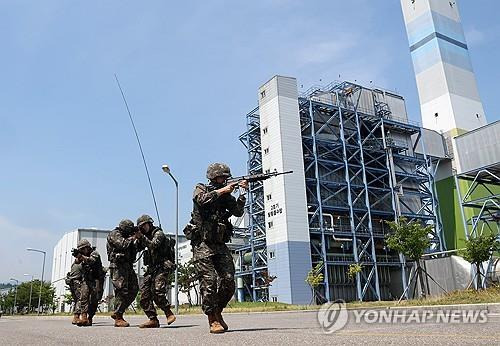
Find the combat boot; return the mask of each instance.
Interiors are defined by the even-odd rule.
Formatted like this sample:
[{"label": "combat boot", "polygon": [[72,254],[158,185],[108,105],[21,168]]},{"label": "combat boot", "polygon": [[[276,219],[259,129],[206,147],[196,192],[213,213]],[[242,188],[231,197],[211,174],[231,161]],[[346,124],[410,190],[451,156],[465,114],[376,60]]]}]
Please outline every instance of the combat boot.
[{"label": "combat boot", "polygon": [[82,313],[77,323],[78,326],[89,326],[91,325],[89,320],[88,317],[87,313]]},{"label": "combat boot", "polygon": [[79,317],[80,315],[75,313],[72,320],[72,324],[75,325],[76,325],[79,319]]},{"label": "combat boot", "polygon": [[129,327],[129,323],[123,319],[123,314],[121,313],[115,313],[116,319],[115,317],[115,322],[114,326],[117,327]]},{"label": "combat boot", "polygon": [[113,312],[110,317],[114,320],[116,320],[117,315],[116,312]]},{"label": "combat boot", "polygon": [[212,313],[208,315],[208,320],[210,328],[210,333],[216,333],[214,334],[224,333],[225,331],[224,329],[218,321],[216,315]]},{"label": "combat boot", "polygon": [[173,313],[170,308],[169,308],[164,311],[166,316],[167,321],[167,325],[171,325],[176,320],[176,316]]},{"label": "combat boot", "polygon": [[157,317],[153,317],[155,318],[150,319],[146,322],[145,322],[140,325],[139,324],[139,328],[159,328],[160,326],[160,325],[159,321]]},{"label": "combat boot", "polygon": [[222,316],[222,309],[217,309],[215,314],[217,319],[220,324],[224,329],[224,331],[226,331],[228,330],[228,326],[225,322]]}]

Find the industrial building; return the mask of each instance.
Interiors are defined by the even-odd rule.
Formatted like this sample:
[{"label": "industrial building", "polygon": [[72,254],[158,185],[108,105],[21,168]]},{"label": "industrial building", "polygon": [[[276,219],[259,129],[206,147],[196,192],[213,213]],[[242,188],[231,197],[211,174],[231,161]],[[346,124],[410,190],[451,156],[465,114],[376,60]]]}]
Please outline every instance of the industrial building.
[{"label": "industrial building", "polygon": [[[401,0],[421,106],[422,125],[409,120],[403,97],[393,92],[349,82],[334,82],[325,86],[315,86],[299,95],[295,78],[275,76],[258,89],[258,106],[246,115],[246,132],[239,138],[248,151],[248,174],[293,170],[294,174],[276,177],[261,183],[252,183],[249,192],[247,229],[241,235],[249,241],[238,250],[238,288],[240,299],[277,301],[302,304],[311,302],[311,291],[305,281],[308,270],[322,262],[324,279],[321,294],[325,300],[385,300],[399,297],[407,285],[408,269],[405,259],[385,246],[386,223],[401,216],[432,226],[430,253],[459,249],[467,238],[485,230],[498,233],[500,209],[500,122],[487,125],[461,23],[457,1],[433,0]],[[362,264],[362,271],[351,280],[346,273],[351,264]]]},{"label": "industrial building", "polygon": [[[259,88],[259,107],[247,114],[247,131],[240,138],[249,151],[248,172],[252,173],[294,170],[293,174],[279,177],[251,185],[249,193],[248,245],[238,250],[242,259],[238,275],[243,280],[248,294],[256,301],[269,294],[269,300],[303,304],[311,302],[311,292],[305,281],[307,272],[321,261],[325,267],[322,294],[326,300],[391,299],[401,294],[407,277],[404,260],[385,246],[383,239],[387,231],[384,221],[401,216],[434,226],[431,251],[443,249],[442,236],[431,172],[431,159],[425,149],[425,139],[432,145],[430,152],[444,153],[444,146],[440,135],[432,131],[425,131],[408,119],[403,98],[395,93],[377,89],[372,89],[348,82],[336,82],[323,87],[314,87],[298,96],[296,79],[288,77],[276,76]],[[347,278],[348,265],[362,262],[363,270],[354,281]],[[244,257],[251,253],[250,263],[245,264]],[[276,280],[269,282],[268,278],[274,276]]]},{"label": "industrial building", "polygon": [[[498,154],[500,133],[498,124],[488,125],[479,93],[460,17],[458,1],[432,0],[400,0],[405,22],[421,107],[422,127],[434,130],[443,135],[448,154],[435,162],[436,187],[444,229],[446,234],[445,241],[447,249],[456,249],[463,248],[465,239],[469,238],[470,228],[467,224],[473,223],[474,213],[470,208],[463,214],[460,192],[457,186],[465,193],[469,190],[470,184],[474,179],[456,178],[463,175],[470,176],[487,167],[492,174],[499,161]],[[476,198],[499,195],[483,189],[475,189]],[[489,208],[491,213],[498,212],[500,202],[497,196]],[[495,185],[500,184],[499,174],[490,176],[489,183]],[[494,229],[499,225],[489,225]],[[474,155],[466,154],[474,151]]]}]

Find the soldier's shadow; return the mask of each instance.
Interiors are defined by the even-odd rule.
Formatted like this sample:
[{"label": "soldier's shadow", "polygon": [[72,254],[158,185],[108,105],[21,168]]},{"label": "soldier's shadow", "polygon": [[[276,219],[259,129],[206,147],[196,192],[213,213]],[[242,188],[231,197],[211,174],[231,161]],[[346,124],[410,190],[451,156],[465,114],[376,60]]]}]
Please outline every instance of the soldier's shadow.
[{"label": "soldier's shadow", "polygon": [[198,327],[201,325],[196,325],[190,324],[192,325],[183,325],[167,326],[162,326],[159,328],[166,329],[172,329],[185,328]]},{"label": "soldier's shadow", "polygon": [[[190,325],[186,325],[166,326],[160,326],[160,329],[172,329],[185,328],[198,327],[201,325],[188,324]],[[114,327],[112,323],[102,322],[94,322],[90,328],[95,327]],[[130,325],[129,329],[130,328],[135,328],[139,329],[138,326],[140,325]]]},{"label": "soldier's shadow", "polygon": [[238,332],[252,332],[257,331],[255,332],[262,331],[269,331],[288,330],[301,330],[305,328],[303,328],[297,327],[299,328],[282,327],[284,328],[246,328],[234,329],[230,329],[225,333]]}]

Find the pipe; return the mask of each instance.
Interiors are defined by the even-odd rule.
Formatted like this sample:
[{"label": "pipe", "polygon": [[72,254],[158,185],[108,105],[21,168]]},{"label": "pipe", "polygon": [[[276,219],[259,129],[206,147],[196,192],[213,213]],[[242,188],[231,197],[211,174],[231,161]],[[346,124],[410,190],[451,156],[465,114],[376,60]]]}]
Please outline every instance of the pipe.
[{"label": "pipe", "polygon": [[[332,214],[326,213],[323,212],[323,216],[328,216],[330,219],[330,228],[326,228],[329,230],[332,230],[333,233],[335,228],[334,225],[334,217]],[[332,237],[334,241],[343,242],[351,242],[352,240],[353,239],[347,238],[338,238],[333,234],[332,233]],[[314,212],[308,212],[309,215],[314,215]]]}]

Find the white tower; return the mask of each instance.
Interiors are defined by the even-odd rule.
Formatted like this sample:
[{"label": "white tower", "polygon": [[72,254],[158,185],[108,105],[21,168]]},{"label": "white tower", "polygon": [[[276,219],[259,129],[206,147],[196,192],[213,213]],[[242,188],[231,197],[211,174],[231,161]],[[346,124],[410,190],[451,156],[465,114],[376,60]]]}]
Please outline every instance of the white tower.
[{"label": "white tower", "polygon": [[443,133],[452,131],[451,136],[455,135],[462,130],[469,131],[487,124],[477,87],[460,18],[457,0],[401,0],[402,7],[417,84],[421,107],[422,126]]},{"label": "white tower", "polygon": [[266,231],[266,238],[269,275],[277,277],[269,289],[270,300],[296,304],[308,304],[311,300],[310,290],[305,282],[306,275],[311,268],[311,255],[302,144],[297,91],[297,83],[295,78],[276,76],[259,88],[259,108],[261,132],[262,166],[264,172],[293,170],[293,174],[284,175],[264,181],[264,191]]}]

